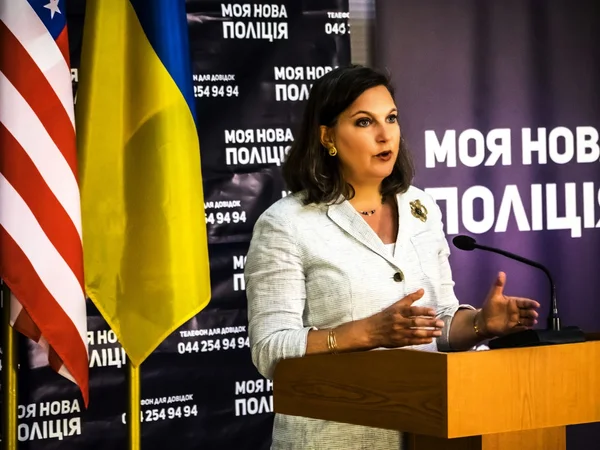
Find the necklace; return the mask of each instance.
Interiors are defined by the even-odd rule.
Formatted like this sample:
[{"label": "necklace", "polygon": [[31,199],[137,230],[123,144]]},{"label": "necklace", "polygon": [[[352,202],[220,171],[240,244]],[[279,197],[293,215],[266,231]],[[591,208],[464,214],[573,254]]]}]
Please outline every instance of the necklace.
[{"label": "necklace", "polygon": [[[357,210],[361,215],[368,216],[372,216],[378,210],[376,209],[370,209],[372,210],[360,211],[362,210]],[[382,197],[381,202],[382,206],[384,202]]]},{"label": "necklace", "polygon": [[373,210],[369,211],[359,211],[362,215],[369,216],[373,215],[376,211],[374,208]]}]

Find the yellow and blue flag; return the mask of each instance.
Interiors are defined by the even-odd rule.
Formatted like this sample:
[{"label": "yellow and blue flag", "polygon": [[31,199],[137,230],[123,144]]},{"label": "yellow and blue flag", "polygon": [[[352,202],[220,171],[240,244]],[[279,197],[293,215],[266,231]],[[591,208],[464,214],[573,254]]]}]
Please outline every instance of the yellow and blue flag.
[{"label": "yellow and blue flag", "polygon": [[199,144],[195,121],[187,26],[184,0],[87,0],[76,110],[81,193],[85,283],[86,291],[117,336],[133,365],[138,366],[174,330],[202,310],[210,300],[210,279]]}]

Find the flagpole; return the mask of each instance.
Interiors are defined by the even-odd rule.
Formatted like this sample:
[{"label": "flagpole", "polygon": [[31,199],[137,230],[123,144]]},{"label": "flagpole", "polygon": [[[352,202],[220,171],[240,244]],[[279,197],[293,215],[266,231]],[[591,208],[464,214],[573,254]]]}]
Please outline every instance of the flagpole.
[{"label": "flagpole", "polygon": [[2,450],[16,450],[18,442],[17,435],[17,372],[18,364],[17,335],[10,323],[10,290],[6,284],[2,282],[2,372],[2,399],[3,403],[2,414]]},{"label": "flagpole", "polygon": [[141,417],[140,406],[140,368],[133,365],[127,356],[128,390],[128,400],[127,415],[129,450],[140,450],[141,446],[141,428],[140,421]]}]

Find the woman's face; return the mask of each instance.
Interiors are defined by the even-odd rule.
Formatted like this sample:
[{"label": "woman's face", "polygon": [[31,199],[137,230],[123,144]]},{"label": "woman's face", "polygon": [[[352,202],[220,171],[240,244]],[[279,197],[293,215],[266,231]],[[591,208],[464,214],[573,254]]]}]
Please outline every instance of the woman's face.
[{"label": "woman's face", "polygon": [[398,155],[400,139],[400,130],[397,120],[397,109],[392,97],[385,85],[368,89],[364,92],[339,116],[337,124],[331,129],[321,127],[321,140],[327,148],[333,145],[337,148],[344,178],[351,184],[364,184],[378,183],[391,174]]}]

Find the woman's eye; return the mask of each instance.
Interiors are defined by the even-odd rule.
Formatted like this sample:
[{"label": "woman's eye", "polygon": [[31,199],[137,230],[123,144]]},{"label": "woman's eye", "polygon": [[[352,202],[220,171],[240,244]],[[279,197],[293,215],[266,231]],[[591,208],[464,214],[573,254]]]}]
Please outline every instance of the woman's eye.
[{"label": "woman's eye", "polygon": [[391,114],[393,115],[388,116],[388,122],[391,123],[395,123],[397,120],[397,115]]},{"label": "woman's eye", "polygon": [[360,127],[365,127],[369,125],[370,123],[370,119],[366,118],[361,118],[356,121],[356,125]]}]

